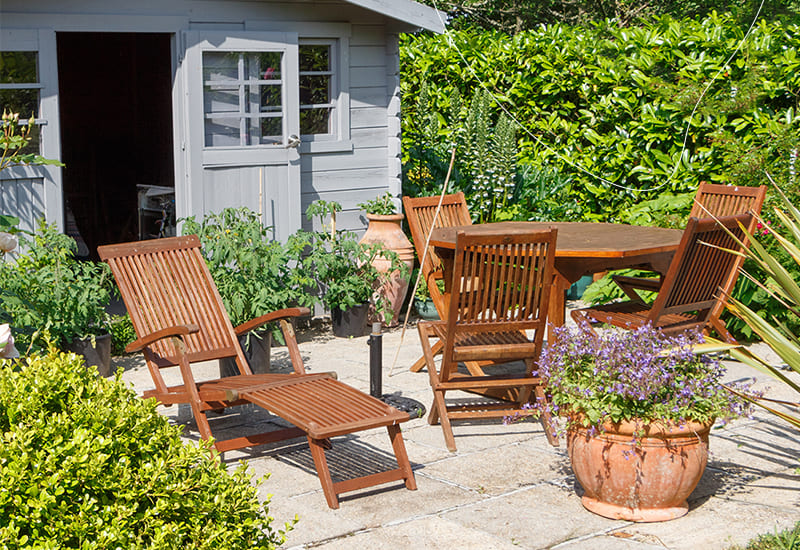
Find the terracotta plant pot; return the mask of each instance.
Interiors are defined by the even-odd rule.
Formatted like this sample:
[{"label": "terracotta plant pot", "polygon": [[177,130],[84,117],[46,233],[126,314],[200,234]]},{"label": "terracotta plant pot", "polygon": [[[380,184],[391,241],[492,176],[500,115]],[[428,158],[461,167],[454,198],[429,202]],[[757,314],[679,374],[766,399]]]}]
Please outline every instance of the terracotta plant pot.
[{"label": "terracotta plant pot", "polygon": [[[401,223],[404,218],[403,214],[382,215],[372,214],[365,215],[369,221],[369,226],[360,242],[366,244],[381,243],[388,249],[398,254],[400,261],[406,264],[410,272],[414,262],[414,248],[402,230]],[[400,276],[398,271],[391,274],[390,280],[378,290],[381,295],[387,298],[392,308],[393,314],[390,319],[381,319],[384,325],[393,326],[397,324],[400,310],[405,298],[408,287],[408,279]],[[389,271],[391,264],[387,258],[377,257],[372,264],[380,271],[385,273]]]},{"label": "terracotta plant pot", "polygon": [[672,520],[688,513],[687,499],[698,483],[706,466],[708,454],[708,433],[713,422],[703,424],[691,422],[684,426],[670,428],[658,423],[645,425],[645,433],[631,443],[636,426],[632,421],[618,424],[605,424],[605,433],[592,436],[583,428],[569,429],[567,435],[567,447],[574,473],[585,492],[581,502],[585,508],[603,517],[639,522],[654,522]]}]

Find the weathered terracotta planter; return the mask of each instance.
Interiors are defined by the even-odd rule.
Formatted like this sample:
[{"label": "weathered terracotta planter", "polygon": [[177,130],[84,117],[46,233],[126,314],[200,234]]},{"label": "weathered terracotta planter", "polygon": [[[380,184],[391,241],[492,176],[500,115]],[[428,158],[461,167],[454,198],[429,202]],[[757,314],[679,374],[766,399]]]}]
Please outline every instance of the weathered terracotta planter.
[{"label": "weathered terracotta planter", "polygon": [[[382,215],[372,214],[365,215],[369,221],[369,226],[360,242],[366,244],[381,243],[388,249],[398,254],[400,261],[406,264],[410,272],[414,262],[414,248],[402,230],[401,223],[404,218],[403,214]],[[408,287],[408,279],[400,276],[399,271],[394,271],[389,280],[378,291],[382,296],[386,297],[391,305],[393,313],[391,319],[381,319],[384,325],[393,326],[397,324],[400,310],[405,298]],[[391,267],[391,263],[388,259],[379,256],[372,262],[379,272],[387,273]]]},{"label": "weathered terracotta planter", "polygon": [[637,438],[637,443],[632,443],[633,434],[637,427],[632,421],[618,424],[606,423],[604,433],[593,436],[584,428],[571,428],[567,434],[568,451],[574,473],[585,492],[581,502],[585,508],[603,517],[639,522],[654,522],[672,520],[688,513],[687,499],[701,478],[708,459],[708,433],[713,422],[703,424],[692,422],[680,427],[668,427],[658,423],[646,425],[644,435]]}]

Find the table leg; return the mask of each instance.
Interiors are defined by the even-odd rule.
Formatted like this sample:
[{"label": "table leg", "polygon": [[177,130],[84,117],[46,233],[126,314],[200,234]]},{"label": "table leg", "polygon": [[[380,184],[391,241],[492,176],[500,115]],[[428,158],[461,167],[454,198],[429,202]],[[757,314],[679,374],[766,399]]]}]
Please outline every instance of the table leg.
[{"label": "table leg", "polygon": [[554,328],[563,326],[565,322],[565,307],[566,295],[571,283],[559,273],[556,273],[551,289],[551,293],[548,314],[548,326],[547,339],[550,343],[554,341]]}]

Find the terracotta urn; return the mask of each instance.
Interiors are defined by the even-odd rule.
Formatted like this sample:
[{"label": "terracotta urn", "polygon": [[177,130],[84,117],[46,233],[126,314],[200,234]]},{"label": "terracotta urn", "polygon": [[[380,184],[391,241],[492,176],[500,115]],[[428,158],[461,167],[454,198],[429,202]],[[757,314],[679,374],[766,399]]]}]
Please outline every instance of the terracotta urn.
[{"label": "terracotta urn", "polygon": [[[669,426],[659,423],[642,425],[631,422],[617,423],[607,423],[604,427],[605,432],[591,435],[587,428],[571,428],[567,433],[567,448],[575,476],[585,491],[582,501],[584,508],[604,517],[639,522],[654,522],[672,520],[688,513],[687,499],[702,477],[708,459],[708,434],[713,422],[703,423],[689,422],[681,426]],[[633,443],[636,430],[644,430],[637,434]]]},{"label": "terracotta urn", "polygon": [[[399,256],[399,260],[407,265],[410,273],[414,262],[414,248],[403,231],[401,225],[404,215],[400,214],[383,215],[367,214],[369,225],[360,242],[365,244],[382,243],[386,248],[395,252]],[[399,272],[395,270],[391,275],[389,281],[383,285],[379,292],[390,302],[393,313],[391,319],[381,319],[384,325],[393,326],[397,324],[400,310],[406,295],[408,287],[408,279],[401,277]],[[372,264],[379,270],[385,273],[389,271],[392,262],[383,257],[377,257]]]}]

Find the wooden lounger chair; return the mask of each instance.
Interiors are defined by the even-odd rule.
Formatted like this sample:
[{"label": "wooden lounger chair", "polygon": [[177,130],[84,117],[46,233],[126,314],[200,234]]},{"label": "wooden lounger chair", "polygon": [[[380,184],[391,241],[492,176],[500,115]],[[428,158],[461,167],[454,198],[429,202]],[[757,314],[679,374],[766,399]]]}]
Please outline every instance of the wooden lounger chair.
[{"label": "wooden lounger chair", "polygon": [[[154,397],[163,404],[190,403],[201,437],[209,440],[213,435],[205,412],[250,402],[262,407],[292,423],[296,427],[214,442],[220,452],[298,437],[306,435],[328,505],[338,509],[338,494],[402,479],[408,489],[416,489],[415,479],[406,453],[399,424],[409,419],[408,415],[335,379],[331,374],[306,374],[292,327],[286,319],[309,313],[305,308],[279,310],[233,328],[200,250],[199,238],[194,235],[98,247],[99,256],[109,263],[139,339],[126,347],[128,351],[143,351],[156,388],[145,393],[142,397]],[[334,483],[324,456],[328,438],[377,427],[387,427],[398,465],[396,469]],[[285,338],[294,370],[294,374],[253,374],[238,344],[237,337],[266,323],[279,322]],[[234,356],[240,375],[198,383],[193,376],[192,363]],[[184,384],[168,388],[159,369],[178,366]]]}]

